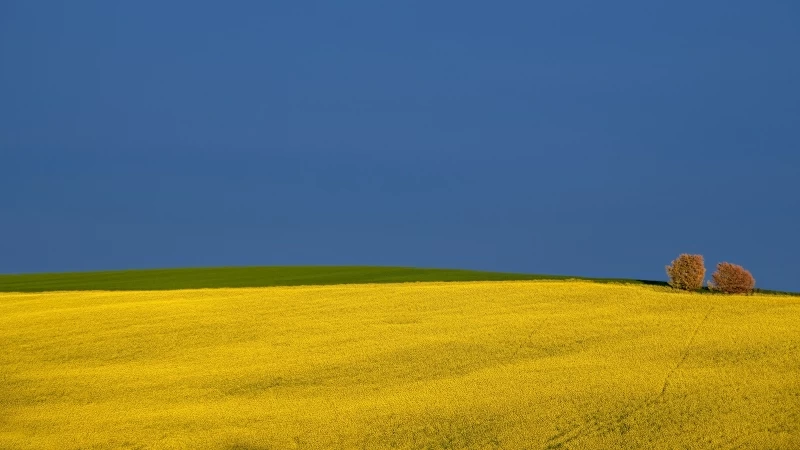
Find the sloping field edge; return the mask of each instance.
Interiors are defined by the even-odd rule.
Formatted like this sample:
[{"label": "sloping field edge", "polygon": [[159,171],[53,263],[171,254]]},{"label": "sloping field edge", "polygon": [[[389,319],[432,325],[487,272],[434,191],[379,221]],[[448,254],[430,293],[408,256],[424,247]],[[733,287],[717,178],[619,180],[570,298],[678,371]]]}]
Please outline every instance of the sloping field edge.
[{"label": "sloping field edge", "polygon": [[[628,279],[579,277],[575,276],[513,273],[451,269],[380,266],[244,266],[240,267],[212,267],[126,270],[113,271],[46,273],[0,275],[0,292],[33,292],[95,290],[166,290],[189,289],[347,284],[452,281],[560,280],[574,279],[586,281],[666,286],[666,282]],[[800,295],[792,293],[759,290],[759,293],[771,293],[787,295]]]}]

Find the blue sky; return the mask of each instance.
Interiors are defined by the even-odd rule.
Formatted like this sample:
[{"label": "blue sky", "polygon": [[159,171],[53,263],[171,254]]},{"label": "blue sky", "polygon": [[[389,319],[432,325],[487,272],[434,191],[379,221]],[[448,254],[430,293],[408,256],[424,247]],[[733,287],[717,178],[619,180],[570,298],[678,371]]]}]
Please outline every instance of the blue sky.
[{"label": "blue sky", "polygon": [[664,266],[681,252],[703,253],[709,270],[721,260],[749,267],[762,288],[800,290],[800,176],[800,4],[792,1],[536,2],[49,2],[4,1],[0,11],[0,273],[218,265],[349,264],[404,265],[655,279],[665,279]]}]

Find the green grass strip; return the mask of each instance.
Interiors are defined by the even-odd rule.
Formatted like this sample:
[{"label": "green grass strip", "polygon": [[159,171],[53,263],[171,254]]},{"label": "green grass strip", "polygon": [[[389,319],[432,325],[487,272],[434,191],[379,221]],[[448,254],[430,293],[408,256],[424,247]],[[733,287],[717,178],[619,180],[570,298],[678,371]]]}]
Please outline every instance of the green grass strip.
[{"label": "green grass strip", "polygon": [[[569,276],[508,273],[466,270],[400,267],[358,266],[261,266],[257,267],[231,267],[156,269],[91,272],[49,273],[9,275],[0,275],[0,292],[35,292],[73,290],[167,290],[201,288],[247,287],[381,283],[440,281],[471,281],[565,279],[578,278]],[[594,279],[598,281],[616,281],[637,282],[633,280]]]}]

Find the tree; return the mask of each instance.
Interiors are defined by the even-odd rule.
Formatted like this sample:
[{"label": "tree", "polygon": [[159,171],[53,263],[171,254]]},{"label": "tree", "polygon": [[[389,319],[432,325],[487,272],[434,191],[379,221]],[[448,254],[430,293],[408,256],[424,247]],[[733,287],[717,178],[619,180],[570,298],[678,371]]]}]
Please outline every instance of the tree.
[{"label": "tree", "polygon": [[689,290],[698,290],[702,288],[703,283],[706,270],[704,266],[704,260],[702,255],[681,254],[678,258],[674,260],[670,266],[666,266],[666,271],[669,277],[669,285],[676,289]]},{"label": "tree", "polygon": [[739,265],[733,264],[726,262],[718,263],[716,272],[712,275],[713,281],[709,283],[709,288],[713,290],[731,294],[744,293],[752,293],[755,286],[755,280],[751,273]]}]

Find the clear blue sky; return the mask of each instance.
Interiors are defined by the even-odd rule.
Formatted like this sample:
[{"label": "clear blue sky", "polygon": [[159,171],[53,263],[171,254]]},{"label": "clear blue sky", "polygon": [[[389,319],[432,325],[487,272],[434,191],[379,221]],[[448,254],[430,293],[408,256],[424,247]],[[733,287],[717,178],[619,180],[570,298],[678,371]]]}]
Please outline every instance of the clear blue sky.
[{"label": "clear blue sky", "polygon": [[800,3],[795,1],[730,1],[386,2],[344,1],[330,2],[28,2],[0,1],[0,271],[4,273],[186,266],[320,264],[404,265],[655,279],[665,279],[664,266],[681,252],[704,253],[709,270],[723,259],[749,267],[762,288],[800,290]]}]

